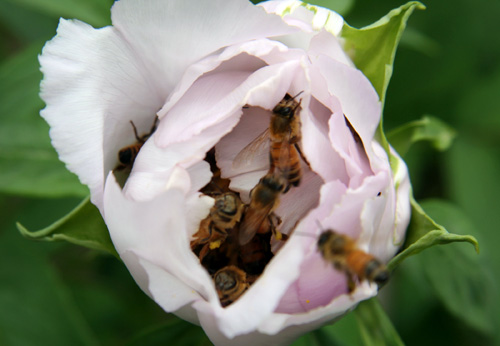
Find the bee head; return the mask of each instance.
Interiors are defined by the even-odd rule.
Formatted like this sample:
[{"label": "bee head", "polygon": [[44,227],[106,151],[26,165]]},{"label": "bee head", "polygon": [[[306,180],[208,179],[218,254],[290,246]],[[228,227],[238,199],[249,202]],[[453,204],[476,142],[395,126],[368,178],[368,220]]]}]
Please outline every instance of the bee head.
[{"label": "bee head", "polygon": [[324,247],[331,237],[333,233],[331,230],[328,230],[321,233],[317,243],[318,248],[320,248]]},{"label": "bee head", "polygon": [[215,284],[216,287],[218,291],[224,292],[232,289],[236,286],[237,280],[237,279],[234,274],[229,271],[225,270],[227,271],[221,271],[217,273],[216,274],[214,278]]},{"label": "bee head", "polygon": [[226,193],[222,195],[221,195],[216,198],[215,205],[216,209],[223,213],[227,215],[232,215],[236,214],[237,210],[237,203],[236,196],[230,193]]},{"label": "bee head", "polygon": [[368,279],[376,283],[380,286],[384,284],[388,281],[389,277],[389,273],[384,264],[383,264],[378,260],[374,258],[367,265],[365,269],[365,274]]}]

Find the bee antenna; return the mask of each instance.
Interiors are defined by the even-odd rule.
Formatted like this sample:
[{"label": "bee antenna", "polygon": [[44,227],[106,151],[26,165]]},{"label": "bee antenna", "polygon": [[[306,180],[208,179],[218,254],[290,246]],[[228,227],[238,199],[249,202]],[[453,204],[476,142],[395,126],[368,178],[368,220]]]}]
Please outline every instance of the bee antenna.
[{"label": "bee antenna", "polygon": [[292,101],[293,100],[303,93],[305,91],[303,90],[301,91],[294,96],[292,97]]},{"label": "bee antenna", "polygon": [[319,228],[319,229],[324,230],[325,229],[321,223],[320,224],[319,220],[316,219],[315,221]]}]

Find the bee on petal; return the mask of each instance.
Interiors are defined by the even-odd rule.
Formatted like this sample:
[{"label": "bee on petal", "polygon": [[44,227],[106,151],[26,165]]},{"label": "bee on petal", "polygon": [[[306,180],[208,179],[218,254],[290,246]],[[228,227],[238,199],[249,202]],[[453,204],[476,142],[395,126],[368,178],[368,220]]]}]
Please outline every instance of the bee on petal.
[{"label": "bee on petal", "polygon": [[318,248],[321,254],[326,261],[332,263],[337,270],[344,272],[347,278],[348,286],[348,292],[351,293],[355,290],[355,278],[360,281],[367,280],[370,282],[374,282],[380,286],[386,283],[389,278],[389,273],[385,265],[379,260],[372,255],[358,249],[353,239],[346,235],[340,234],[332,230],[326,230],[320,234],[317,244]]}]

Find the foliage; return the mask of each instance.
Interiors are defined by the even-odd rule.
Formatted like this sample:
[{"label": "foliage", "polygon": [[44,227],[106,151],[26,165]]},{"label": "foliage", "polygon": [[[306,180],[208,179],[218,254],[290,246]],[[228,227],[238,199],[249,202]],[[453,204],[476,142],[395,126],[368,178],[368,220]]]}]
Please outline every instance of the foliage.
[{"label": "foliage", "polygon": [[[396,3],[388,0],[373,2],[362,0],[317,1],[311,3],[338,9],[352,26],[345,26],[343,34],[358,66],[369,77],[384,103],[384,126],[388,131],[388,140],[406,160],[410,169],[416,199],[434,197],[420,204],[413,202],[412,228],[403,251],[389,265],[397,268],[389,285],[382,290],[381,300],[390,320],[377,300],[365,301],[343,319],[300,338],[294,345],[413,344],[500,344],[500,337],[495,329],[500,313],[500,304],[495,294],[500,270],[500,254],[495,245],[500,243],[499,216],[495,206],[500,190],[497,180],[500,175],[500,100],[497,96],[500,85],[500,36],[492,34],[500,4],[485,0],[429,3],[425,12],[411,18],[405,35],[400,36],[411,12],[423,6],[413,1],[389,13]],[[154,345],[169,339],[172,345],[210,344],[200,329],[166,314],[138,289],[121,263],[112,256],[64,243],[37,243],[26,241],[14,229],[18,220],[24,236],[52,239],[65,237],[76,243],[115,253],[97,210],[87,201],[76,204],[89,193],[58,159],[50,144],[47,126],[38,114],[43,105],[38,96],[39,73],[37,58],[43,43],[54,35],[59,17],[77,18],[98,27],[108,25],[111,0],[46,0],[0,0],[0,194],[0,276],[0,310],[10,312],[0,316],[0,344],[105,345]],[[456,244],[435,246],[415,256],[408,256],[437,243],[464,240],[477,246],[476,237],[481,245],[481,255],[477,256],[468,245]],[[390,31],[392,39],[380,42],[381,33]],[[402,44],[398,50],[393,75],[393,63],[398,42]],[[89,236],[83,229],[91,229],[99,236]],[[75,206],[75,210],[59,221],[55,221]],[[364,27],[379,17],[384,18],[375,24]],[[434,152],[427,143],[438,149],[447,151]],[[29,234],[27,229],[41,229]]]}]

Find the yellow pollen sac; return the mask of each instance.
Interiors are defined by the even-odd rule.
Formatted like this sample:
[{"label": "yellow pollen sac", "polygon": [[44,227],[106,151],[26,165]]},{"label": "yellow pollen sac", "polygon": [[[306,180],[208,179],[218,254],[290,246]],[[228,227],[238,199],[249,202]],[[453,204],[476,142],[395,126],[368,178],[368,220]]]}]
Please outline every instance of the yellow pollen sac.
[{"label": "yellow pollen sac", "polygon": [[218,241],[211,242],[209,245],[210,249],[212,250],[220,247],[221,243],[221,240],[216,240]]},{"label": "yellow pollen sac", "polygon": [[310,304],[310,300],[306,300],[307,305],[309,302]]},{"label": "yellow pollen sac", "polygon": [[275,236],[276,240],[281,241],[283,237],[281,231],[280,233],[277,229],[275,232]]}]

